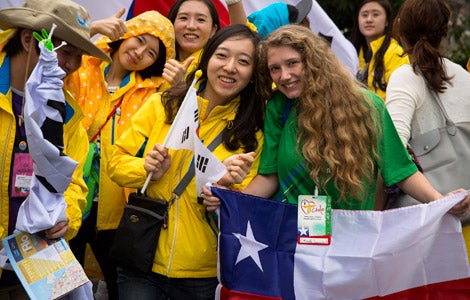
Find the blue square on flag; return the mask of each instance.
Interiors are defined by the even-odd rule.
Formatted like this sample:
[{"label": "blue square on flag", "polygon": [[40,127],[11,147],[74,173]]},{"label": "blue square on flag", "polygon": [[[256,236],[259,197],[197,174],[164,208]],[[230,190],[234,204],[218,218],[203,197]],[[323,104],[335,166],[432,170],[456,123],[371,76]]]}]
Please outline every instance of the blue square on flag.
[{"label": "blue square on flag", "polygon": [[281,203],[245,194],[213,188],[213,194],[223,199],[220,211],[221,224],[220,233],[220,257],[221,280],[225,289],[248,294],[243,298],[249,298],[249,294],[253,295],[262,295],[276,298],[295,299],[293,284],[294,255],[297,238],[297,206],[295,205]]}]

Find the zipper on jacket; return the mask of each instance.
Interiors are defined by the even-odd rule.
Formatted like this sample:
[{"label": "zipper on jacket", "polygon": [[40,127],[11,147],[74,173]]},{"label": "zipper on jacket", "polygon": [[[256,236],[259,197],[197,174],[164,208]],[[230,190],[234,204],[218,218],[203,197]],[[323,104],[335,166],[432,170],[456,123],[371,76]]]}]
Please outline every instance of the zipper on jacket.
[{"label": "zipper on jacket", "polygon": [[170,273],[171,265],[172,260],[174,255],[174,251],[177,233],[177,227],[179,212],[179,203],[181,202],[177,198],[174,204],[175,214],[175,219],[173,222],[174,233],[173,233],[171,246],[170,250],[170,254],[168,260],[166,274],[167,272],[167,276]]},{"label": "zipper on jacket", "polygon": [[[7,151],[6,151],[8,147],[9,143],[10,136],[12,132],[12,128],[13,120],[17,121],[13,115],[13,118],[11,119],[9,124],[5,142],[3,149],[1,163],[0,167],[2,180],[1,179],[2,184],[4,182],[3,173],[4,175],[4,170],[10,170],[10,166],[6,167],[8,168],[5,167]],[[0,208],[2,208],[2,204],[0,202]]]}]

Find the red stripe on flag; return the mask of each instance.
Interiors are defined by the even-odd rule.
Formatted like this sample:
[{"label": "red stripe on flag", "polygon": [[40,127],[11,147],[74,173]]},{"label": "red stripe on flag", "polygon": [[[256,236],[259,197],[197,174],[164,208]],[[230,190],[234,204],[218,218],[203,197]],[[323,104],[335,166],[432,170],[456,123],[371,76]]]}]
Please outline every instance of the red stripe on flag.
[{"label": "red stripe on flag", "polygon": [[221,25],[221,27],[224,27],[230,25],[230,18],[228,12],[226,8],[222,3],[223,2],[219,1],[215,0],[217,1],[213,1],[218,12],[219,18]]},{"label": "red stripe on flag", "polygon": [[466,300],[470,299],[470,278],[466,278],[462,279],[442,282],[428,285],[406,290],[385,296],[378,296],[365,299],[366,300],[413,300],[417,299],[430,300]]},{"label": "red stripe on flag", "polygon": [[230,290],[223,286],[222,287],[220,291],[220,299],[218,300],[282,300],[282,298],[265,296],[256,294],[247,293],[236,291]]},{"label": "red stripe on flag", "polygon": [[[154,1],[146,0],[134,0],[134,17],[146,11],[155,10],[161,13],[162,15],[167,16],[168,13],[175,0],[152,0]],[[221,23],[221,27],[224,27],[230,24],[230,20],[228,12],[225,6],[218,0],[213,1],[213,2],[218,12],[219,18]]]},{"label": "red stripe on flag", "polygon": [[161,13],[162,15],[167,16],[168,12],[172,5],[175,1],[173,0],[157,0],[151,1],[147,0],[141,1],[143,0],[135,0],[134,3],[134,16],[136,16],[144,12],[151,10],[155,10]]}]

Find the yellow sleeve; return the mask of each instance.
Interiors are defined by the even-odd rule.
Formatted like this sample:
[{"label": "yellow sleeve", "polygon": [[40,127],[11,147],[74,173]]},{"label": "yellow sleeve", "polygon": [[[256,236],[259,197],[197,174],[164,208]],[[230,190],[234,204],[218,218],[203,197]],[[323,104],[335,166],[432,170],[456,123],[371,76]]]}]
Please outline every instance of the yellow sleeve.
[{"label": "yellow sleeve", "polygon": [[65,200],[67,205],[66,214],[69,220],[69,228],[65,238],[67,240],[73,238],[77,233],[81,225],[82,217],[82,213],[86,205],[86,197],[88,190],[83,177],[83,169],[89,146],[87,133],[81,123],[81,111],[78,105],[71,103],[75,113],[73,117],[64,126],[64,140],[65,154],[77,162],[78,164],[72,176],[71,182],[68,188],[64,193]]},{"label": "yellow sleeve", "polygon": [[147,174],[144,168],[145,154],[145,148],[152,148],[146,144],[154,142],[151,136],[152,132],[159,132],[164,122],[164,109],[161,103],[161,93],[154,93],[148,99],[132,118],[131,123],[127,130],[120,136],[113,146],[113,151],[108,166],[108,171],[110,178],[120,186],[130,188],[141,188],[146,180]]}]

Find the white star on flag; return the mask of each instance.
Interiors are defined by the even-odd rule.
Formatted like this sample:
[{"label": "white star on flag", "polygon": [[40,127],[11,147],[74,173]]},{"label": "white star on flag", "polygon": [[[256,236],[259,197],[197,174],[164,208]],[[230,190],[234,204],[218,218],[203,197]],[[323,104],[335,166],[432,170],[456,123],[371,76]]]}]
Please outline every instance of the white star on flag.
[{"label": "white star on flag", "polygon": [[246,236],[237,233],[233,233],[237,238],[240,242],[241,246],[237,259],[236,264],[246,258],[251,257],[254,261],[261,271],[263,271],[259,256],[259,252],[269,246],[259,242],[254,238],[251,226],[249,220],[247,224],[247,229]]},{"label": "white star on flag", "polygon": [[299,228],[299,232],[301,236],[306,236],[307,234],[307,232],[308,228],[303,226]]}]

